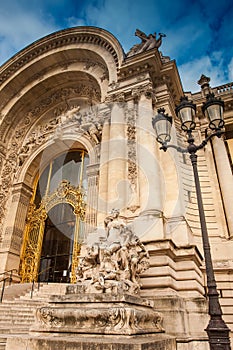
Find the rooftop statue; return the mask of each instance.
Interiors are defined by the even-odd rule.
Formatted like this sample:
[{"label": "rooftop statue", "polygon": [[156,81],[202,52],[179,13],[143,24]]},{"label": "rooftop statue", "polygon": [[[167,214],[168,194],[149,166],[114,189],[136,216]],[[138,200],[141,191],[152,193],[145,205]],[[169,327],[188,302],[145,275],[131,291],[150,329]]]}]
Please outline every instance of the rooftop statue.
[{"label": "rooftop statue", "polygon": [[105,231],[106,236],[101,238],[90,246],[87,247],[86,255],[80,259],[80,263],[77,272],[77,282],[81,287],[83,292],[91,293],[95,292],[112,293],[127,292],[131,294],[137,294],[140,288],[139,275],[144,271],[149,268],[149,256],[144,246],[140,241],[138,237],[133,233],[132,228],[119,218],[119,209],[113,209],[109,215],[104,219]]},{"label": "rooftop statue", "polygon": [[130,50],[127,55],[127,57],[129,57],[142,52],[152,49],[157,48],[157,49],[161,46],[163,37],[166,37],[166,35],[162,33],[159,33],[159,37],[158,39],[156,33],[147,35],[143,32],[138,29],[136,29],[135,36],[137,36],[141,39],[141,43],[139,44],[134,45]]}]

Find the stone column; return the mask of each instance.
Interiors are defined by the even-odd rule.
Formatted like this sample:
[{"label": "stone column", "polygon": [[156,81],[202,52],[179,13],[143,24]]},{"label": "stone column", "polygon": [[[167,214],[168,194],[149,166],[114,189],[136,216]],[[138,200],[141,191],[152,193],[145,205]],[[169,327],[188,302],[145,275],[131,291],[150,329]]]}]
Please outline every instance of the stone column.
[{"label": "stone column", "polygon": [[8,270],[14,268],[18,269],[19,265],[19,260],[21,247],[23,242],[23,238],[25,227],[26,218],[28,207],[32,193],[32,191],[27,185],[23,184],[16,184],[12,191],[12,196],[10,204],[10,210],[7,215],[6,220],[5,232],[2,245],[1,266],[1,270]]},{"label": "stone column", "polygon": [[[156,141],[157,149],[161,169],[160,169],[162,189],[162,200],[163,206],[165,238],[171,239],[178,245],[192,244],[193,240],[193,237],[185,219],[186,210],[184,196],[182,165],[183,164],[182,155],[175,150],[170,148],[165,152],[159,149],[159,145]],[[163,107],[168,115],[172,116],[174,112],[174,106],[170,98],[170,93],[167,84],[161,84],[155,88],[156,98],[156,109]],[[171,144],[177,145],[178,141],[178,131],[175,127],[175,122],[174,120],[171,132]]]},{"label": "stone column", "polygon": [[108,170],[109,148],[110,126],[110,116],[111,112],[109,108],[105,107],[102,112],[105,114],[105,121],[103,125],[101,142],[100,149],[100,159],[99,174],[98,193],[98,197],[97,220],[97,226],[101,226],[106,216],[108,210],[107,206],[108,196]]},{"label": "stone column", "polygon": [[99,164],[93,164],[88,166],[87,167],[88,186],[87,201],[86,223],[86,228],[85,233],[87,234],[95,229],[97,224],[97,216],[98,194],[98,190],[99,168]]},{"label": "stone column", "polygon": [[[164,180],[164,211],[165,233],[166,238],[171,239],[177,246],[189,244],[193,244],[193,236],[185,218],[186,214],[187,205],[184,198],[184,179],[183,179],[185,167],[183,161],[183,155],[170,147],[166,152],[160,151],[162,172]],[[178,145],[177,136],[179,132],[173,124],[171,132],[171,144]],[[169,110],[169,106],[166,106],[166,112],[170,115],[172,115]]]},{"label": "stone column", "polygon": [[139,218],[135,222],[135,228],[138,235],[144,240],[159,239],[164,237],[162,215],[163,210],[162,197],[162,189],[161,174],[158,153],[159,151],[156,142],[152,125],[153,110],[152,105],[152,95],[146,91],[141,94],[138,104],[137,136],[137,152],[138,156],[140,203],[141,212]]},{"label": "stone column", "polygon": [[229,160],[224,143],[223,139],[214,137],[212,140],[214,157],[215,158],[218,177],[222,195],[224,208],[230,237],[233,238],[233,217],[232,213],[233,193],[233,178],[230,165]]},{"label": "stone column", "polygon": [[109,212],[114,208],[120,209],[120,212],[124,211],[127,206],[128,202],[127,193],[127,151],[126,128],[125,115],[124,111],[125,103],[123,102],[115,102],[112,106],[111,115],[111,119],[109,139],[109,146],[108,169],[108,196],[107,207]]}]

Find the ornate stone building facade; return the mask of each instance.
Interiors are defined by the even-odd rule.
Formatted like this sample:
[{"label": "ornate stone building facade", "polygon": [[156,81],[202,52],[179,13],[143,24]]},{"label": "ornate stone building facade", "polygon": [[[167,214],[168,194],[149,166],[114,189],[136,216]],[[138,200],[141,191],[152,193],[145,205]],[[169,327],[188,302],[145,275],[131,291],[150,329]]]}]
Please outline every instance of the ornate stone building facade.
[{"label": "ornate stone building facade", "polygon": [[105,218],[112,208],[119,208],[121,218],[131,225],[149,252],[151,268],[143,273],[141,295],[154,300],[157,310],[162,313],[164,320],[163,326],[168,334],[175,336],[182,349],[204,349],[206,337],[204,330],[208,320],[206,294],[206,281],[199,218],[192,171],[189,156],[170,150],[164,153],[159,150],[152,125],[152,118],[159,108],[165,108],[166,112],[173,117],[172,142],[180,146],[184,145],[185,137],[175,113],[175,108],[184,94],[197,105],[196,123],[198,127],[194,134],[197,141],[203,139],[208,123],[200,110],[207,94],[212,91],[225,102],[225,139],[215,139],[199,152],[198,163],[208,230],[217,282],[225,320],[229,327],[233,328],[233,257],[233,219],[231,206],[233,197],[232,159],[233,155],[233,83],[210,89],[208,77],[201,76],[199,93],[184,93],[175,61],[162,55],[159,49],[163,37],[147,36],[137,30],[142,42],[125,54],[118,40],[106,30],[90,27],[77,27],[52,34],[34,43],[20,52],[3,65],[0,70],[0,102],[1,106],[0,123],[0,225],[0,272],[17,269],[14,279],[29,282],[36,280],[55,282],[75,282],[79,256],[92,238],[101,234]]}]

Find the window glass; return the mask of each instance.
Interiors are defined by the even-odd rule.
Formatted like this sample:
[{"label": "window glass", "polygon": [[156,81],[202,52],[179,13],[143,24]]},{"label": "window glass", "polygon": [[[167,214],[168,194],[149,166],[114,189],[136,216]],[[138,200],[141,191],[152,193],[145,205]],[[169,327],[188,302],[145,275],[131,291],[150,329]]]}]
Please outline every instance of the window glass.
[{"label": "window glass", "polygon": [[[89,162],[88,154],[84,153],[83,166],[83,171],[82,168],[82,159],[83,151],[70,151],[72,152],[65,153],[61,155],[52,161],[52,169],[49,189],[49,193],[54,192],[58,187],[62,180],[66,180],[70,182],[70,184],[76,187],[80,184],[80,176],[82,176],[82,187],[87,191],[87,186],[86,169]],[[49,164],[40,176],[38,183],[36,192],[35,203],[38,208],[42,199],[46,192],[47,185],[49,177],[50,166]]]}]

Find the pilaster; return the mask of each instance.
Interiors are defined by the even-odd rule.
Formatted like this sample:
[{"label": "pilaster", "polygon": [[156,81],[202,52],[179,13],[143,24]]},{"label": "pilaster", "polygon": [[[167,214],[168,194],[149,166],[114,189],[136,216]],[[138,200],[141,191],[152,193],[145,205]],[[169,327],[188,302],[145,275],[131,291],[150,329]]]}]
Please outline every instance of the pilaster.
[{"label": "pilaster", "polygon": [[216,164],[216,168],[220,185],[226,219],[229,231],[230,238],[233,238],[233,217],[232,213],[233,193],[233,178],[230,165],[229,160],[224,143],[223,139],[214,137],[212,141],[213,147],[213,151]]},{"label": "pilaster", "polygon": [[93,164],[88,166],[87,167],[88,188],[87,199],[86,221],[86,235],[90,232],[96,227],[97,223],[97,216],[98,194],[99,172],[99,164]]},{"label": "pilaster", "polygon": [[12,194],[10,205],[11,209],[8,213],[6,220],[6,226],[5,224],[4,234],[1,251],[1,264],[0,268],[2,271],[7,270],[14,268],[18,269],[19,263],[20,251],[24,233],[25,223],[28,207],[32,193],[32,190],[26,185],[22,183],[17,184],[13,187]]},{"label": "pilaster", "polygon": [[124,108],[124,102],[120,102],[113,103],[111,113],[111,122],[110,126],[109,147],[108,170],[108,199],[107,208],[109,213],[112,208],[119,208],[122,212],[127,206],[128,201],[127,194],[129,191],[127,188],[127,151],[126,128]]},{"label": "pilaster", "polygon": [[148,89],[142,92],[139,99],[138,106],[137,133],[137,149],[139,169],[138,173],[140,190],[140,207],[141,211],[139,216],[135,221],[135,230],[138,236],[142,238],[144,241],[164,237],[162,213],[163,213],[162,196],[161,170],[159,165],[158,154],[158,150],[156,147],[154,133],[152,126],[153,109],[152,100],[152,92],[150,87],[148,84]]},{"label": "pilaster", "polygon": [[97,226],[101,225],[101,224],[106,216],[108,208],[107,209],[108,195],[108,168],[109,148],[110,126],[111,109],[107,105],[101,106],[100,114],[105,116],[105,121],[103,125],[101,142],[100,149],[100,159],[99,176],[98,193],[98,197]]}]

